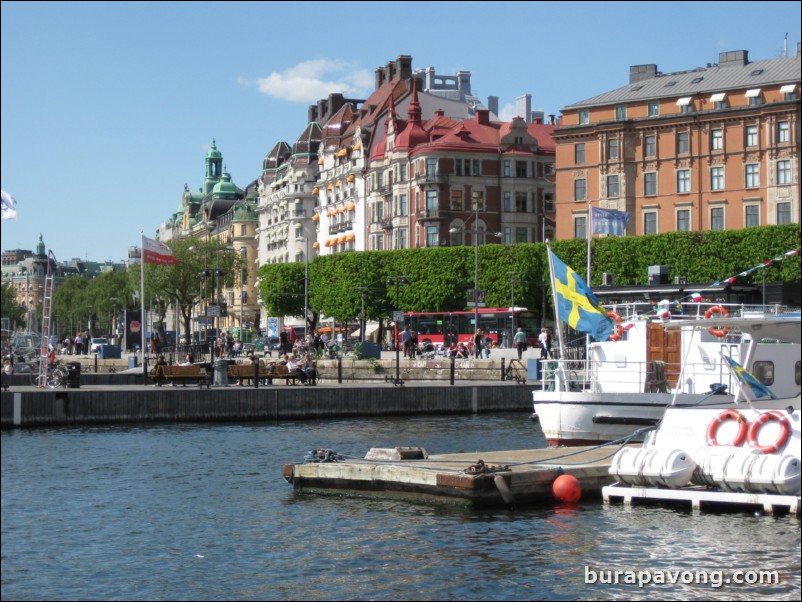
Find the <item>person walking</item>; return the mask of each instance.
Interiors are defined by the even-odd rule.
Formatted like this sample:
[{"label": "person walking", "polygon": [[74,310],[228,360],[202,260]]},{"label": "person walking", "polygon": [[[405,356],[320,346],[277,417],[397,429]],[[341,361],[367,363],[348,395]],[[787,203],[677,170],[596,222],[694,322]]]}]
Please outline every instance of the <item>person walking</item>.
[{"label": "person walking", "polygon": [[523,352],[527,350],[526,337],[525,333],[520,326],[514,336],[514,343],[518,353],[518,360],[521,361]]},{"label": "person walking", "polygon": [[473,350],[475,354],[475,359],[480,359],[482,350],[483,340],[483,335],[481,329],[477,329],[473,339],[474,344],[474,348]]},{"label": "person walking", "polygon": [[549,359],[551,352],[551,338],[549,333],[547,329],[543,328],[539,336],[539,342],[541,350],[541,354],[540,359]]}]

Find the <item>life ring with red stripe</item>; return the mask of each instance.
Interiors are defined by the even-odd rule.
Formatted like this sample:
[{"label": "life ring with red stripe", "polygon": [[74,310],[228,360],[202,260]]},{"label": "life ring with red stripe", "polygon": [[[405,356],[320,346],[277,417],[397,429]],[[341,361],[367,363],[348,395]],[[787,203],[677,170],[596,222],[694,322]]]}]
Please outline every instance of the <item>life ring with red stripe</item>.
[{"label": "life ring with red stripe", "polygon": [[613,333],[609,336],[609,340],[614,341],[620,340],[623,336],[623,332],[622,319],[619,314],[613,311],[608,311],[607,314],[615,323],[615,329]]},{"label": "life ring with red stripe", "polygon": [[[752,423],[748,430],[747,439],[749,446],[765,454],[773,453],[780,450],[786,445],[791,433],[790,421],[779,411],[768,411],[760,414],[758,418]],[[774,442],[769,445],[759,445],[758,439],[758,435],[763,425],[772,421],[778,422],[780,429],[780,433]]]},{"label": "life ring with red stripe", "polygon": [[[710,319],[715,314],[719,314],[723,318],[729,318],[729,314],[726,308],[717,305],[709,308],[705,314],[705,319]],[[722,338],[728,335],[730,328],[731,327],[725,326],[719,329],[712,327],[708,328],[708,332],[712,335]]]},{"label": "life ring with red stripe", "polygon": [[747,422],[741,413],[734,409],[730,409],[722,412],[712,420],[708,426],[706,437],[707,446],[718,446],[723,445],[717,442],[717,433],[720,425],[729,420],[733,420],[737,422],[738,426],[738,431],[734,439],[729,444],[723,444],[735,447],[741,446],[747,437],[748,427]]}]

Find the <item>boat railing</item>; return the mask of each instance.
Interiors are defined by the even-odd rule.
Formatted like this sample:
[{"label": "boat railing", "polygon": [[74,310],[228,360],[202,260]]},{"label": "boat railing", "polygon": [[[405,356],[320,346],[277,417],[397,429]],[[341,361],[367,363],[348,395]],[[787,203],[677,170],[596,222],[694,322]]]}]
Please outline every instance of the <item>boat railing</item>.
[{"label": "boat railing", "polygon": [[664,309],[668,311],[672,319],[684,318],[689,319],[703,319],[712,307],[724,308],[730,317],[750,317],[800,315],[800,307],[777,304],[768,304],[764,305],[715,302],[695,302],[691,301],[679,302],[670,302],[662,301],[657,303],[647,302],[634,302],[618,304],[605,304],[605,309],[616,313],[624,321],[632,321],[649,317],[657,318],[661,316],[660,311]]},{"label": "boat railing", "polygon": [[678,364],[659,361],[637,362],[621,359],[607,361],[570,359],[562,360],[555,359],[544,361],[541,376],[543,390],[603,393],[671,393],[700,394],[709,393],[713,384],[725,384],[729,389],[733,386],[730,372],[719,362],[710,362],[686,363],[683,367]]}]

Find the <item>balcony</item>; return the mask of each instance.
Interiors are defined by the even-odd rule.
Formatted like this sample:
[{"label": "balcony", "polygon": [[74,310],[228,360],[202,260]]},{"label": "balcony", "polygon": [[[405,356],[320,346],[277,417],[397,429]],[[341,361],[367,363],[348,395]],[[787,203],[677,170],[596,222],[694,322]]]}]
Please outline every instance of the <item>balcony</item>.
[{"label": "balcony", "polygon": [[449,216],[449,211],[444,209],[435,208],[433,209],[429,209],[418,211],[415,214],[416,219],[419,221],[427,221],[445,219]]}]

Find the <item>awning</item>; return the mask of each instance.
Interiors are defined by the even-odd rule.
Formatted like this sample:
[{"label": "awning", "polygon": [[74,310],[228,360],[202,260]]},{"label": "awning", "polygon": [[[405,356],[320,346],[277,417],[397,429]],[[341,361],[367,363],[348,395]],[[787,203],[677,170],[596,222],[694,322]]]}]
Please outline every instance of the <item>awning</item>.
[{"label": "awning", "polygon": [[336,180],[335,186],[337,187],[341,187],[341,182],[339,179],[337,182]]},{"label": "awning", "polygon": [[318,249],[319,247],[320,246],[318,241],[314,241],[316,242],[313,242],[312,247],[314,249]]},{"label": "awning", "polygon": [[758,88],[756,89],[750,89],[746,91],[745,96],[745,97],[750,98],[756,97],[760,95],[762,89]]},{"label": "awning", "polygon": [[349,234],[345,235],[345,240],[347,241],[351,241],[355,240],[355,233],[347,233]]},{"label": "awning", "polygon": [[318,188],[317,186],[313,188],[312,193],[314,195],[320,194],[319,193],[319,186]]},{"label": "awning", "polygon": [[710,101],[714,103],[719,102],[723,102],[726,97],[726,93],[716,93],[711,96]]},{"label": "awning", "polygon": [[337,151],[336,156],[339,157],[343,157],[347,155],[347,150],[345,149],[341,149]]},{"label": "awning", "polygon": [[314,221],[318,221],[320,218],[319,214],[315,213],[312,217],[313,222]]},{"label": "awning", "polygon": [[691,103],[692,97],[684,97],[679,99],[678,99],[676,103],[677,106],[687,106]]},{"label": "awning", "polygon": [[362,147],[361,143],[359,142],[357,142],[357,143],[353,145],[353,149],[356,150],[360,150]]},{"label": "awning", "polygon": [[780,92],[784,94],[793,93],[794,93],[797,87],[797,84],[785,84],[787,85],[783,85],[780,89]]},{"label": "awning", "polygon": [[353,183],[355,180],[355,175],[353,174],[349,174],[346,179],[347,182],[349,183]]},{"label": "awning", "polygon": [[333,190],[333,185],[330,183],[329,183],[326,188],[330,191]]}]

